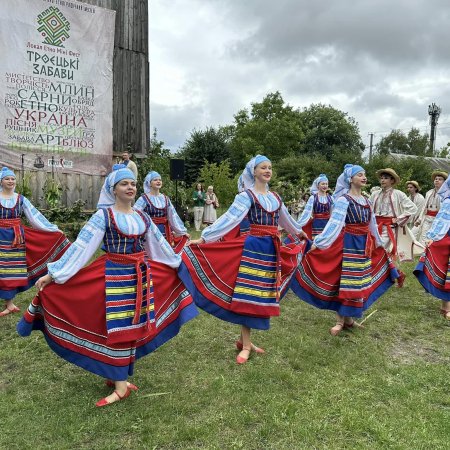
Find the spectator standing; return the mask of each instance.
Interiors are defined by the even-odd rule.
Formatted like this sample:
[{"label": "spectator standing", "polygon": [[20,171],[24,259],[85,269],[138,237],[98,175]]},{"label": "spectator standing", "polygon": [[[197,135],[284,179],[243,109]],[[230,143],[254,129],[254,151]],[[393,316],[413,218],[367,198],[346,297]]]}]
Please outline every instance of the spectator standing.
[{"label": "spectator standing", "polygon": [[200,229],[203,217],[205,201],[206,201],[206,195],[203,187],[201,183],[198,183],[194,192],[193,193],[192,197],[194,204],[194,225],[196,231],[200,231]]},{"label": "spectator standing", "polygon": [[206,194],[205,204],[204,208],[203,219],[203,223],[207,225],[213,224],[217,219],[217,214],[216,210],[219,206],[218,198],[214,192],[213,186],[208,186]]},{"label": "spectator standing", "polygon": [[130,169],[135,176],[136,180],[138,177],[138,171],[136,163],[131,160],[130,158],[130,154],[128,151],[124,151],[122,154],[122,165],[123,163],[126,167],[126,168]]}]

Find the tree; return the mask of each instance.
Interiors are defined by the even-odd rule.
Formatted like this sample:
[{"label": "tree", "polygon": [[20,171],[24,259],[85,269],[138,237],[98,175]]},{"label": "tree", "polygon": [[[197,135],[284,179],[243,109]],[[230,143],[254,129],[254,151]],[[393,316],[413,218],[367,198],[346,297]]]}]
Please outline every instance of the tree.
[{"label": "tree", "polygon": [[186,190],[184,182],[180,182],[175,187],[175,182],[170,179],[170,160],[172,156],[170,150],[164,147],[164,142],[159,140],[157,136],[157,131],[155,127],[152,135],[146,158],[140,160],[138,167],[139,178],[140,182],[138,184],[138,196],[142,194],[143,190],[143,183],[147,174],[151,171],[156,171],[161,175],[163,183],[162,191],[175,203],[175,193],[180,206],[186,205],[187,200],[190,195]]},{"label": "tree", "polygon": [[230,155],[228,147],[227,138],[228,129],[217,129],[210,127],[205,130],[193,130],[189,138],[177,156],[185,158],[185,180],[187,185],[191,185],[199,180],[200,171],[205,162],[219,164],[224,160],[228,159]]},{"label": "tree", "polygon": [[376,147],[377,153],[384,155],[391,153],[395,153],[419,156],[433,156],[432,151],[429,147],[429,136],[427,133],[421,134],[419,129],[413,127],[407,134],[404,133],[400,130],[393,130],[386,136],[382,138]]},{"label": "tree", "polygon": [[237,176],[233,178],[231,174],[231,170],[229,160],[225,160],[218,164],[216,163],[210,163],[206,162],[200,170],[199,180],[204,184],[205,188],[210,185],[212,185],[221,205],[223,206],[227,206],[231,204],[237,192]]},{"label": "tree", "polygon": [[230,149],[232,168],[236,174],[241,169],[249,159],[257,154],[263,154],[275,162],[296,152],[300,145],[303,135],[299,118],[299,112],[285,103],[279,91],[266,95],[260,103],[252,103],[250,111],[246,109],[240,110],[234,117],[234,134],[230,143]]},{"label": "tree", "polygon": [[432,188],[432,181],[430,176],[432,172],[431,164],[423,157],[416,157],[396,159],[392,156],[380,154],[376,154],[372,159],[372,161],[364,165],[370,186],[379,186],[379,178],[376,174],[376,171],[382,168],[392,168],[398,173],[401,178],[400,183],[395,187],[406,192],[406,182],[410,180],[414,180],[418,182],[422,188],[422,192],[426,192],[427,190]]},{"label": "tree", "polygon": [[435,151],[435,156],[439,158],[449,158],[450,154],[450,142],[446,144],[446,145],[439,149]]},{"label": "tree", "polygon": [[333,159],[341,152],[349,153],[356,157],[360,157],[364,148],[359,132],[358,123],[346,113],[336,109],[331,106],[327,106],[320,104],[313,104],[301,112],[301,121],[304,138],[298,153],[315,154],[319,153],[328,158]]}]

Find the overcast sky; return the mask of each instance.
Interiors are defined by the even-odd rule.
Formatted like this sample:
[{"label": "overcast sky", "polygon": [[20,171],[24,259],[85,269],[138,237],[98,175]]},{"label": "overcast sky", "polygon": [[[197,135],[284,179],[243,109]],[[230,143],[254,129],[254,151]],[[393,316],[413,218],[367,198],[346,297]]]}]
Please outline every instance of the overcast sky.
[{"label": "overcast sky", "polygon": [[306,107],[314,103],[328,104],[349,114],[358,122],[363,141],[369,146],[369,132],[375,132],[374,143],[395,128],[408,132],[413,125],[423,132],[429,131],[428,105],[435,101],[442,109],[437,132],[436,149],[444,146],[450,139],[450,2],[446,0],[159,0],[150,0],[149,14],[151,127],[158,129],[158,136],[172,151],[181,147],[192,130],[232,123],[235,112],[262,100],[266,93],[280,91],[285,101],[293,107]]}]

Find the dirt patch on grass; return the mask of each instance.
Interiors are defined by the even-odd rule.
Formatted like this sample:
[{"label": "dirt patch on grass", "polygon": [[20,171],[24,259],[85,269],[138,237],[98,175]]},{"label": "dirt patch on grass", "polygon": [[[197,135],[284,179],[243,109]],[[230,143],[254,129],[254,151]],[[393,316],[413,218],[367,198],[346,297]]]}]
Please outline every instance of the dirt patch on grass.
[{"label": "dirt patch on grass", "polygon": [[429,363],[440,363],[449,358],[445,354],[445,350],[440,351],[436,348],[433,348],[432,344],[428,342],[414,341],[402,341],[397,343],[391,350],[390,353],[395,362],[406,365],[414,364],[418,361],[423,361]]}]

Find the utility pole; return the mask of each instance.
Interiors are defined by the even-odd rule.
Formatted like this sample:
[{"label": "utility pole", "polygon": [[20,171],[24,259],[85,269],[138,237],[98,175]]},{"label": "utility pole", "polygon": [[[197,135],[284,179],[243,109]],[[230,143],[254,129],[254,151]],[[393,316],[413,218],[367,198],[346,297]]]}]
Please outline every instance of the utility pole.
[{"label": "utility pole", "polygon": [[433,155],[434,153],[435,142],[436,134],[436,129],[439,117],[441,112],[441,108],[439,107],[434,103],[432,103],[428,108],[428,113],[430,117],[431,130],[430,133],[430,149],[432,153]]},{"label": "utility pole", "polygon": [[372,158],[373,143],[373,139],[374,133],[369,133],[370,138],[369,151],[369,163],[371,162]]}]

